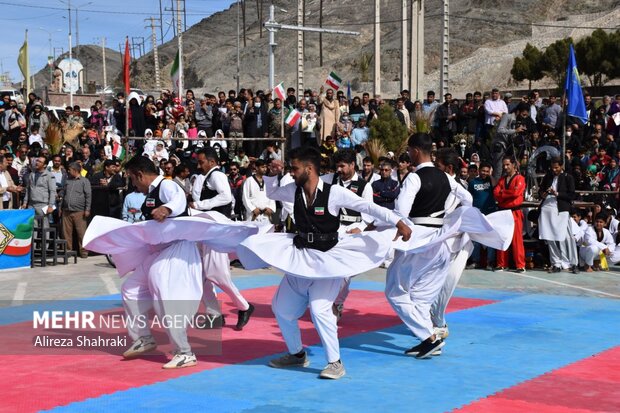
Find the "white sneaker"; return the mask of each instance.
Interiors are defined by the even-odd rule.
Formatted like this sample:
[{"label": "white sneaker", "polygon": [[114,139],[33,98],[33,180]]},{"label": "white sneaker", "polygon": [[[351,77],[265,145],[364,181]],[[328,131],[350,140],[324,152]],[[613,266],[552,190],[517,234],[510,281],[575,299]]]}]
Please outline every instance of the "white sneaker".
[{"label": "white sneaker", "polygon": [[193,352],[188,354],[179,353],[175,353],[173,359],[161,367],[164,369],[172,369],[189,367],[194,366],[198,363],[196,357]]},{"label": "white sneaker", "polygon": [[449,335],[449,330],[447,324],[443,327],[434,327],[434,331],[433,331],[436,336],[442,339],[446,339]]},{"label": "white sneaker", "polygon": [[320,372],[319,377],[325,379],[329,379],[336,380],[342,377],[346,374],[346,370],[340,360],[336,362],[328,363],[328,365]]},{"label": "white sneaker", "polygon": [[153,337],[149,335],[141,337],[134,341],[130,347],[123,353],[123,357],[127,359],[137,357],[143,354],[151,351],[156,349],[157,345]]}]

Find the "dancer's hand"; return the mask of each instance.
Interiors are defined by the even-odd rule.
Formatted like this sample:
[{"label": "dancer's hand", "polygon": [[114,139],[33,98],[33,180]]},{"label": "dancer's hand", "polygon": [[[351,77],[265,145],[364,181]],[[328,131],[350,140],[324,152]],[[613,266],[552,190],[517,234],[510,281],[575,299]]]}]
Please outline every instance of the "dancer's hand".
[{"label": "dancer's hand", "polygon": [[170,214],[172,212],[168,208],[164,206],[161,206],[155,209],[151,212],[152,218],[159,222],[163,222]]},{"label": "dancer's hand", "polygon": [[410,239],[412,231],[410,227],[409,226],[405,224],[403,220],[401,220],[396,224],[397,232],[397,233],[394,239],[395,242],[399,237],[400,236],[402,236],[403,241],[407,241]]}]

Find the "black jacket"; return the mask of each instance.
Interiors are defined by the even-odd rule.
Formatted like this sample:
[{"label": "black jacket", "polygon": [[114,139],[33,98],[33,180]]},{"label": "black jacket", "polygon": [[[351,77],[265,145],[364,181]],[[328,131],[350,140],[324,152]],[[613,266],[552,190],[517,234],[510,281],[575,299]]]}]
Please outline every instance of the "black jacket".
[{"label": "black jacket", "polygon": [[[557,193],[558,211],[561,212],[570,211],[572,202],[576,197],[574,180],[572,176],[564,172],[563,172],[558,176]],[[542,193],[548,190],[552,186],[554,175],[549,171],[544,177],[540,187],[539,194],[542,198]]]}]

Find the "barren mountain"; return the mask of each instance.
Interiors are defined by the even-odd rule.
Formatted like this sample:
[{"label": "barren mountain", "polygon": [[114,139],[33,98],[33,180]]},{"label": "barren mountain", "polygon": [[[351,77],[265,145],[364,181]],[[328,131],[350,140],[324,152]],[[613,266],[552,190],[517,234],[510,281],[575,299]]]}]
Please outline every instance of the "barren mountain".
[{"label": "barren mountain", "polygon": [[[516,2],[502,2],[494,0],[452,0],[450,6],[450,89],[458,93],[472,88],[509,87],[512,59],[519,54],[527,41],[545,46],[562,37],[587,35],[591,30],[556,29],[552,26],[616,27],[620,9],[620,0],[523,0]],[[332,69],[346,81],[350,81],[354,90],[372,90],[370,85],[361,83],[364,74],[360,63],[364,55],[373,53],[374,0],[323,0],[323,27],[359,31],[359,36],[323,34],[323,66],[319,64],[319,34],[305,33],[305,87],[318,88]],[[184,32],[184,86],[199,91],[225,90],[236,87],[237,23],[237,10],[234,4],[228,9],[204,19]],[[268,19],[268,1],[246,2],[246,42],[241,41],[240,59],[241,63],[240,82],[242,86],[267,89],[268,79],[268,35],[261,22]],[[401,0],[381,0],[381,72],[383,93],[387,96],[397,93],[399,86],[401,19]],[[438,88],[438,68],[440,57],[441,22],[442,0],[426,0],[425,51],[425,88]],[[296,86],[296,32],[283,30],[276,33],[276,83],[284,81],[285,86]],[[152,51],[132,64],[132,84],[146,89],[155,89],[153,56]],[[162,86],[170,87],[169,70],[177,50],[177,43],[175,39],[159,47]],[[276,22],[296,25],[297,1],[276,0]],[[306,0],[306,26],[319,27],[319,0]],[[88,80],[100,79],[100,48],[93,48],[99,52],[99,60],[86,61]],[[258,18],[256,3],[263,3],[262,20]],[[110,61],[107,79],[113,79],[114,72]],[[372,78],[372,62],[367,75]],[[116,83],[120,85],[120,76],[116,75]],[[116,52],[114,61],[121,63]]]}]

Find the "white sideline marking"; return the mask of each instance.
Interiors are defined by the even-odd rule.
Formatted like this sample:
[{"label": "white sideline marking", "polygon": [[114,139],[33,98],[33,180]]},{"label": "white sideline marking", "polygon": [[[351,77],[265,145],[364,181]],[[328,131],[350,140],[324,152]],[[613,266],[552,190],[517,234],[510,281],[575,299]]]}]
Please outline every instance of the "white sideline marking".
[{"label": "white sideline marking", "polygon": [[21,304],[25,298],[26,290],[28,283],[26,282],[19,282],[15,291],[13,298],[12,304],[13,306]]},{"label": "white sideline marking", "polygon": [[558,281],[550,280],[529,275],[516,273],[512,272],[508,272],[506,273],[519,276],[538,280],[563,286],[582,290],[599,294],[616,298],[620,298],[620,295],[617,295],[597,290],[587,288],[564,283]]},{"label": "white sideline marking", "polygon": [[113,280],[110,275],[106,274],[99,274],[99,276],[103,282],[107,290],[110,294],[116,294],[120,293],[119,289],[116,286]]}]

